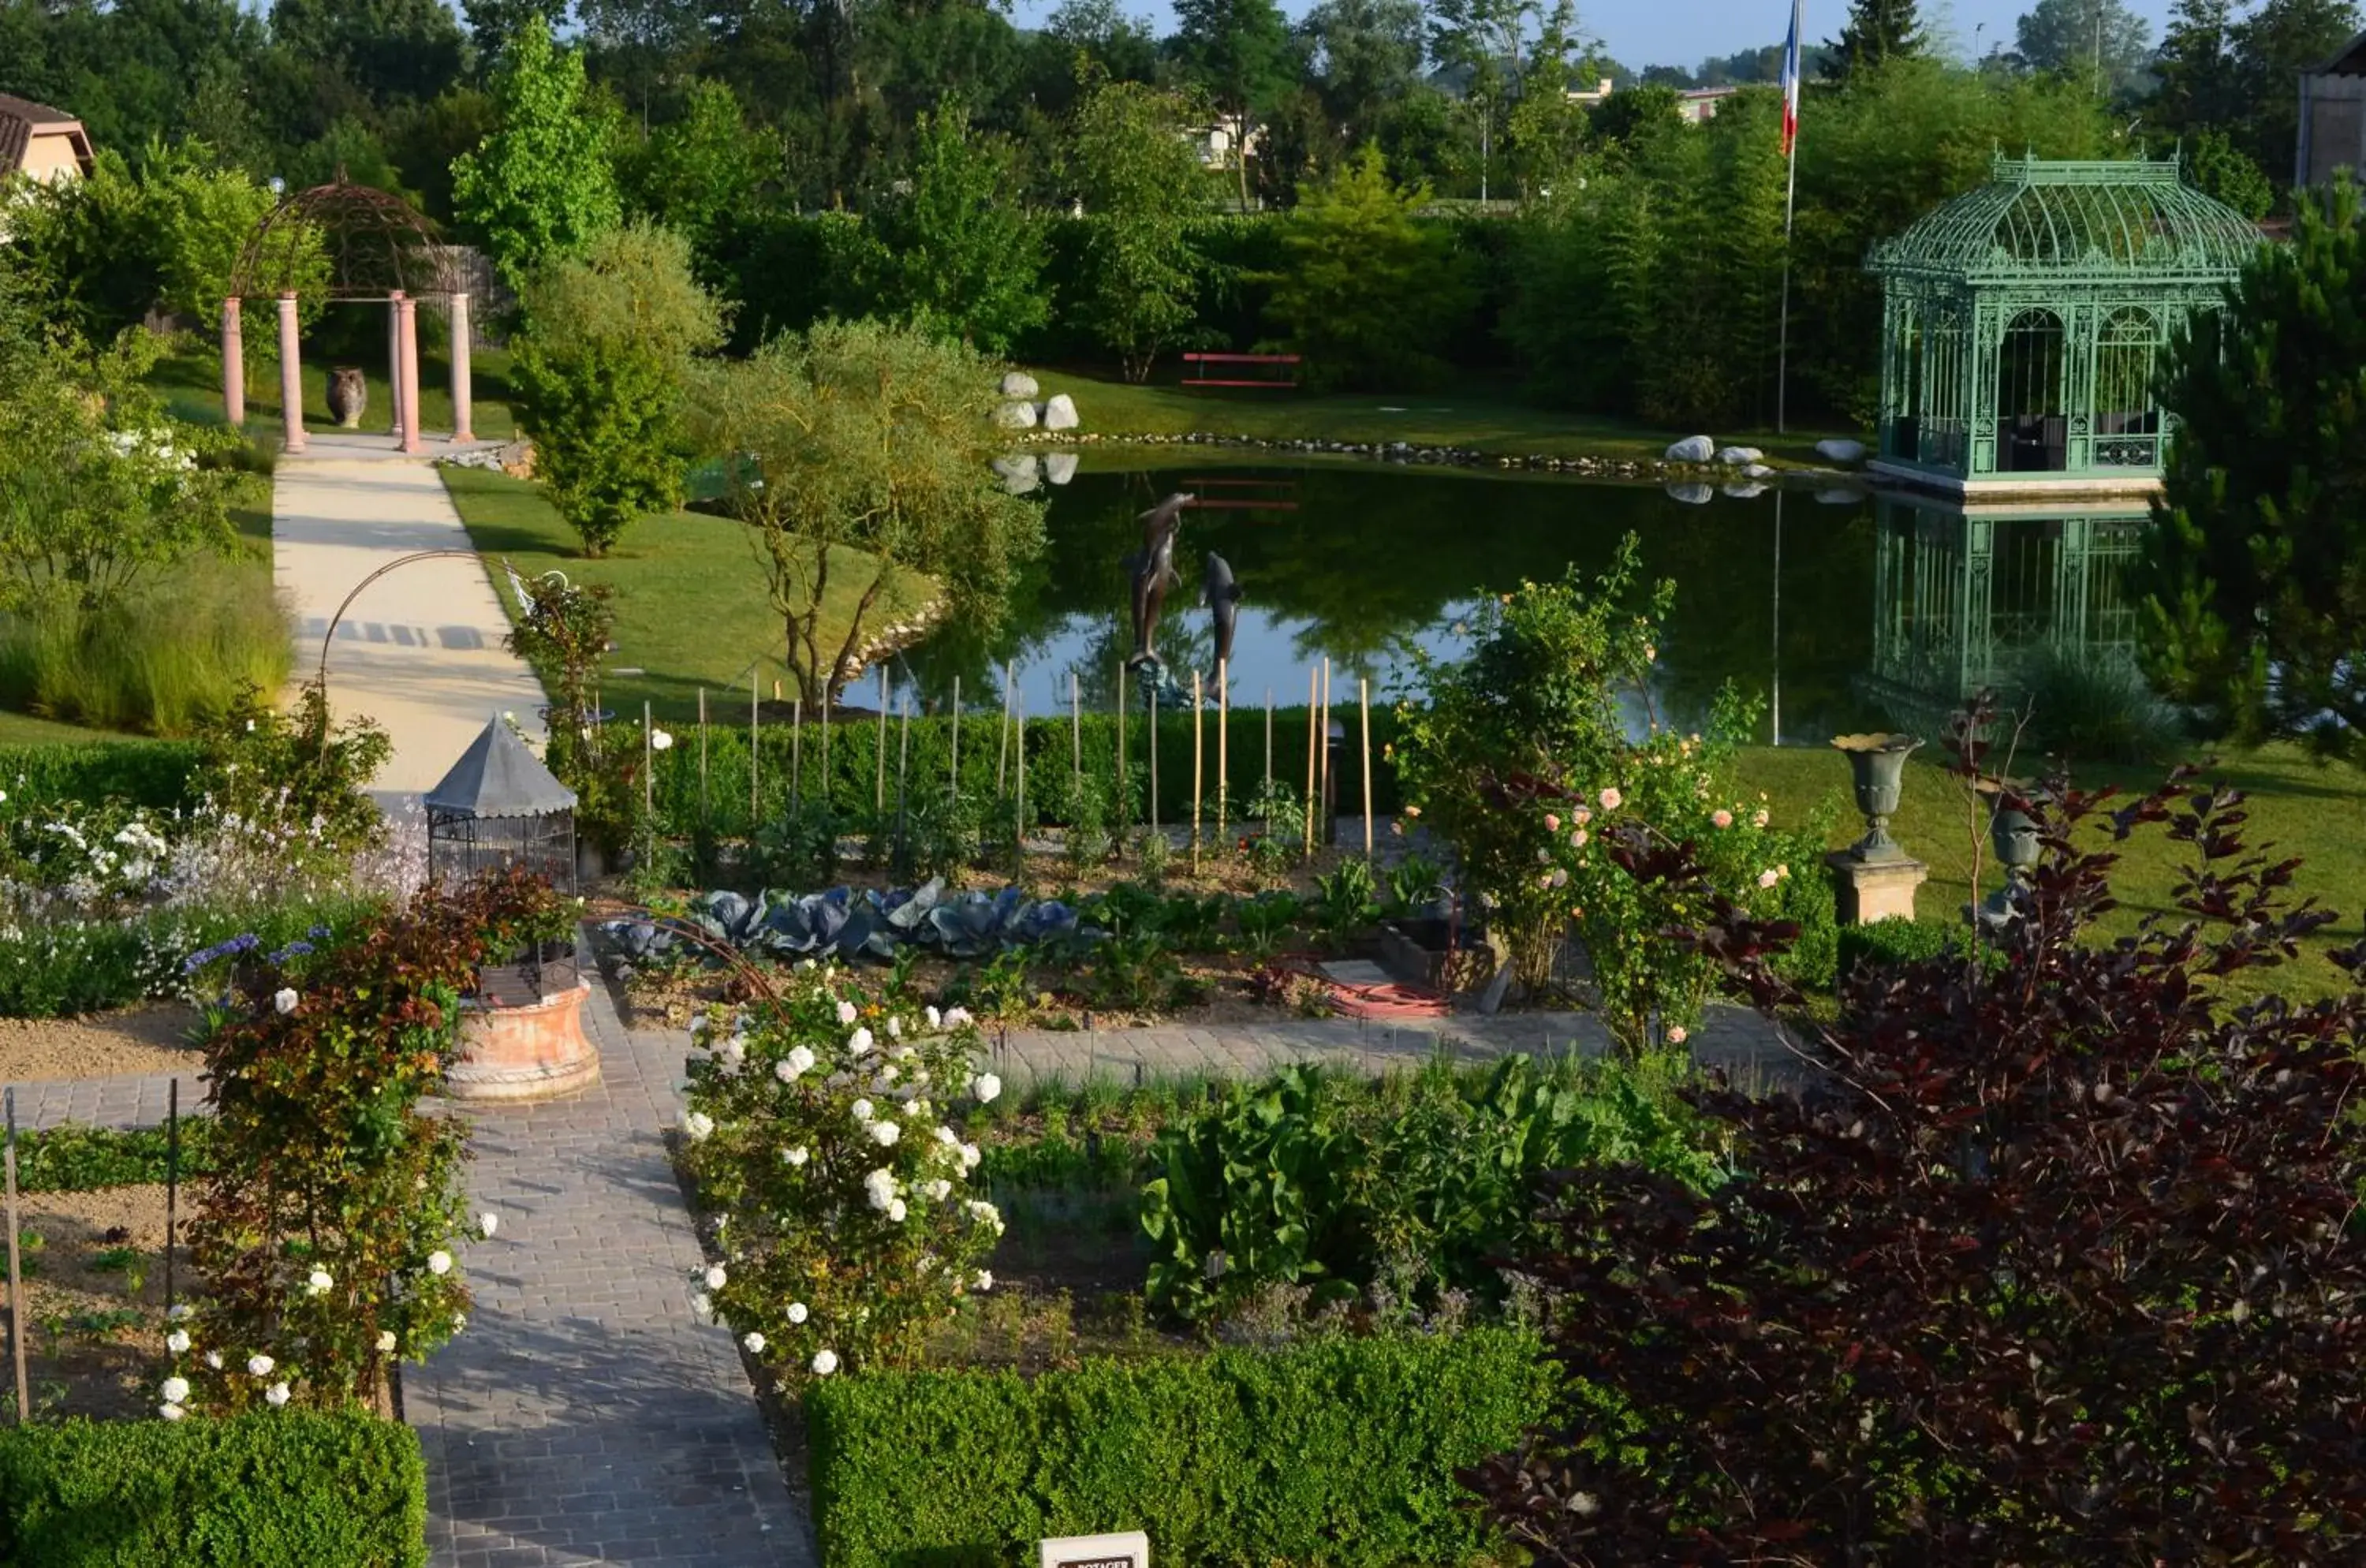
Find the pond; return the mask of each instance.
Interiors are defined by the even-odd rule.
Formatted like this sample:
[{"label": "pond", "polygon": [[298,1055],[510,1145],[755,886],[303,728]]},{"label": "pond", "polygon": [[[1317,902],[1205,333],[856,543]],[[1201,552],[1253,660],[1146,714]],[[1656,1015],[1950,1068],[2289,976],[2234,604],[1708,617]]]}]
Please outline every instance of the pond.
[{"label": "pond", "polygon": [[1646,573],[1678,585],[1653,701],[1673,723],[1696,724],[1729,679],[1764,705],[1759,738],[1814,741],[1865,724],[1933,725],[1966,690],[2010,679],[2017,659],[2047,643],[2124,649],[2133,627],[2122,581],[2140,512],[1993,515],[1850,491],[1731,493],[1368,464],[1192,465],[1087,469],[1048,491],[1047,547],[1019,585],[1003,626],[987,637],[948,626],[895,660],[894,682],[941,705],[958,676],[965,705],[994,705],[1010,667],[1029,713],[1065,713],[1074,688],[1087,708],[1107,710],[1132,640],[1126,557],[1142,546],[1138,515],[1177,491],[1200,498],[1183,512],[1174,551],[1181,585],[1169,592],[1155,644],[1179,681],[1212,677],[1213,627],[1201,601],[1202,560],[1212,552],[1230,565],[1242,593],[1231,671],[1234,705],[1304,703],[1310,669],[1331,660],[1333,705],[1353,706],[1358,678],[1369,680],[1374,704],[1397,696],[1409,681],[1409,649],[1450,655],[1481,597],[1577,570],[1589,577],[1607,566],[1626,535],[1637,536]]}]

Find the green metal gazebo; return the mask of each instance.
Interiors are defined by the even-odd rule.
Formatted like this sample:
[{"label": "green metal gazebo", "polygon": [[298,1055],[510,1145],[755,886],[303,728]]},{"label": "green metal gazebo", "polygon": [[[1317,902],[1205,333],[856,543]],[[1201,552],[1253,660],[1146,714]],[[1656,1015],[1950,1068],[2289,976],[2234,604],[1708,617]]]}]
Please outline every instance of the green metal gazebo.
[{"label": "green metal gazebo", "polygon": [[2239,213],[2182,182],[2178,161],[2080,162],[1995,158],[1989,183],[1948,202],[1873,251],[1867,268],[1884,280],[1884,339],[1876,473],[1965,498],[1986,492],[2140,495],[2156,489],[2172,416],[2158,403],[2156,367],[2172,329],[2191,313],[2214,310],[2264,237]]}]

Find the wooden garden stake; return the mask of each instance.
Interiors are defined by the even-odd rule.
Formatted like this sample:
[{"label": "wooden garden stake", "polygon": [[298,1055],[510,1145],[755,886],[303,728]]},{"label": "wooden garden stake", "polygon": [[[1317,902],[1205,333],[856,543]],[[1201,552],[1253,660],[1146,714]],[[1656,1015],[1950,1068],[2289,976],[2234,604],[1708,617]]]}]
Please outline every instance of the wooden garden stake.
[{"label": "wooden garden stake", "polygon": [[884,764],[889,711],[888,673],[884,661],[879,668],[879,712],[875,763],[874,813],[884,813]]},{"label": "wooden garden stake", "polygon": [[645,817],[653,812],[654,730],[650,702],[645,699],[644,709],[644,796]]},{"label": "wooden garden stake", "polygon": [[1118,854],[1122,856],[1129,806],[1126,785],[1125,714],[1126,710],[1125,682],[1125,666],[1121,660],[1117,672],[1116,699],[1116,760]]},{"label": "wooden garden stake", "polygon": [[[1024,881],[1024,828],[1026,788],[1026,763],[1024,716],[1022,711],[1015,718],[1015,763],[1016,793],[1014,802],[1014,880]],[[1016,699],[1016,684],[1014,680],[1013,694]]]},{"label": "wooden garden stake", "polygon": [[5,1166],[6,1222],[6,1228],[10,1340],[15,1381],[17,1424],[22,1426],[29,1419],[29,1399],[24,1314],[24,1296],[20,1265],[16,1144],[15,1089],[6,1089],[6,1115]]},{"label": "wooden garden stake", "polygon": [[1218,699],[1219,703],[1218,773],[1216,798],[1218,851],[1221,854],[1228,839],[1228,739],[1229,727],[1228,674],[1225,661],[1220,660],[1217,667]]},{"label": "wooden garden stake", "polygon": [[168,1321],[175,1300],[175,1260],[176,1235],[176,1208],[179,1144],[178,1121],[178,1078],[175,1075],[168,1082],[167,1150],[166,1189],[167,1229],[164,1259],[164,1292]]},{"label": "wooden garden stake", "polygon": [[1159,717],[1157,687],[1145,687],[1150,697],[1146,705],[1146,727],[1148,730],[1148,800],[1149,811],[1147,826],[1151,830],[1162,830],[1159,806],[1158,749]]},{"label": "wooden garden stake", "polygon": [[1265,709],[1265,747],[1264,783],[1269,787],[1273,780],[1274,697],[1272,688],[1268,687],[1266,694]]},{"label": "wooden garden stake", "polygon": [[1011,672],[1007,667],[1004,686],[1004,704],[998,718],[997,745],[997,799],[1007,795],[1007,771],[1009,737],[1008,732],[1011,700]]},{"label": "wooden garden stake", "polygon": [[1072,724],[1072,750],[1074,777],[1077,783],[1081,784],[1081,723],[1080,683],[1073,669],[1071,674]]},{"label": "wooden garden stake", "polygon": [[1369,863],[1374,856],[1374,830],[1370,761],[1371,758],[1369,728],[1369,679],[1359,676],[1359,716],[1360,728],[1362,817],[1366,855]]},{"label": "wooden garden stake", "polygon": [[1318,741],[1316,729],[1319,689],[1319,673],[1311,664],[1308,709],[1309,748],[1307,755],[1306,796],[1304,814],[1303,852],[1310,859],[1313,851]]},{"label": "wooden garden stake", "polygon": [[797,814],[801,807],[801,793],[802,773],[801,757],[802,698],[792,703],[793,726],[792,761],[792,815]]},{"label": "wooden garden stake", "polygon": [[750,722],[749,743],[750,833],[760,821],[758,771],[760,716],[760,692],[758,672],[751,667],[750,675]]},{"label": "wooden garden stake", "polygon": [[1192,701],[1194,753],[1190,840],[1192,872],[1196,875],[1200,871],[1203,754],[1202,722],[1202,693],[1200,673],[1195,669],[1193,672]]},{"label": "wooden garden stake", "polygon": [[834,787],[830,775],[829,747],[831,694],[827,685],[819,713],[820,737],[820,767],[823,774],[820,800],[824,809],[829,809],[834,799]]},{"label": "wooden garden stake", "polygon": [[904,703],[900,729],[897,779],[897,832],[899,843],[903,842],[906,829],[907,795],[907,791],[909,747],[909,733],[912,702],[908,693]]},{"label": "wooden garden stake", "polygon": [[706,695],[703,684],[699,689],[700,783],[701,823],[707,821],[709,807],[708,784],[708,726]]},{"label": "wooden garden stake", "polygon": [[1323,826],[1322,840],[1327,844],[1335,838],[1333,807],[1333,786],[1330,775],[1329,714],[1331,704],[1331,670],[1329,657],[1325,656],[1323,660],[1317,735],[1320,752],[1319,795]]}]

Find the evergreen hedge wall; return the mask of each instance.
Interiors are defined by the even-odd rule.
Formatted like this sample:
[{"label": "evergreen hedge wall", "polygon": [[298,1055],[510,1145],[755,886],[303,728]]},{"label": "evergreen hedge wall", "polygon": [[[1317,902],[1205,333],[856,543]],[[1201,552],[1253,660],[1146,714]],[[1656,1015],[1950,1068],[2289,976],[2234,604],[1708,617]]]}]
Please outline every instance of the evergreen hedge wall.
[{"label": "evergreen hedge wall", "polygon": [[156,809],[171,809],[187,804],[188,783],[203,754],[196,742],[169,740],[130,740],[115,742],[0,746],[0,786],[14,802],[48,802],[73,798],[94,804],[113,797]]},{"label": "evergreen hedge wall", "polygon": [[817,1533],[830,1568],[1031,1568],[1042,1537],[1142,1529],[1163,1563],[1324,1563],[1332,1568],[1382,1568],[1470,1562],[1490,1544],[1485,1520],[1468,1506],[1456,1472],[1507,1449],[1545,1413],[1553,1382],[1531,1334],[1492,1326],[1447,1336],[1328,1339],[1278,1352],[1233,1351],[1143,1361],[1099,1361],[1029,1379],[1009,1371],[878,1373],[817,1382],[806,1395]]}]

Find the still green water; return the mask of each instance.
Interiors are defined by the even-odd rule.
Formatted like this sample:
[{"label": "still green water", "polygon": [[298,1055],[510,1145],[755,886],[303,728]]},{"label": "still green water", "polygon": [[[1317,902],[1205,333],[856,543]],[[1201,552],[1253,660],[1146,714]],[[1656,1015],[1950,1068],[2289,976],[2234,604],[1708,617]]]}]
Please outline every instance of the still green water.
[{"label": "still green water", "polygon": [[1174,559],[1183,585],[1169,593],[1155,643],[1179,681],[1213,669],[1211,619],[1200,603],[1204,556],[1229,562],[1243,593],[1231,671],[1234,704],[1304,702],[1310,668],[1331,660],[1333,704],[1353,704],[1358,678],[1369,679],[1376,704],[1405,689],[1410,647],[1450,654],[1480,598],[1575,570],[1590,579],[1633,534],[1648,575],[1677,584],[1653,698],[1663,716],[1694,724],[1729,680],[1763,703],[1761,736],[1811,741],[1865,724],[1925,724],[1974,685],[2008,677],[2017,657],[2049,640],[2116,647],[2129,629],[2119,581],[2137,527],[2134,513],[1970,518],[1944,507],[1848,491],[1670,492],[1658,488],[1359,464],[1259,467],[1198,465],[1076,474],[1066,485],[1046,486],[1048,547],[1021,581],[1004,625],[987,638],[947,629],[900,658],[896,680],[941,701],[957,673],[966,700],[994,702],[1011,664],[1029,712],[1065,712],[1073,677],[1087,708],[1107,706],[1132,639],[1125,558],[1142,544],[1138,515],[1175,491],[1202,498],[1183,513]]}]

